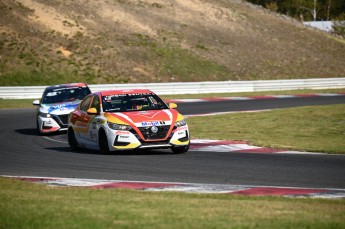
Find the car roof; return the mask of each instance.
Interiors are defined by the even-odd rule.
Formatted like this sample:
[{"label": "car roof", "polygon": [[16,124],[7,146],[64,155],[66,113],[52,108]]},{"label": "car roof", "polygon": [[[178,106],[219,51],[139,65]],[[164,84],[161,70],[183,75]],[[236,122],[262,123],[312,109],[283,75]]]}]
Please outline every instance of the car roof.
[{"label": "car roof", "polygon": [[96,92],[95,93],[100,95],[103,96],[113,95],[126,94],[156,94],[151,91],[152,90],[144,89],[123,89],[119,90],[108,90]]},{"label": "car roof", "polygon": [[67,84],[62,84],[50,86],[47,87],[46,90],[53,90],[58,88],[62,88],[77,87],[88,87],[86,83],[69,83]]}]

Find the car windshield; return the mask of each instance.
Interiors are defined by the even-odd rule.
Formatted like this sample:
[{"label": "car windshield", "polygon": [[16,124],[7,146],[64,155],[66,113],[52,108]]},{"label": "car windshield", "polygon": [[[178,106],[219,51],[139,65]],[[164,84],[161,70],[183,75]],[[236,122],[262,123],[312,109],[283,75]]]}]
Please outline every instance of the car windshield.
[{"label": "car windshield", "polygon": [[102,99],[103,112],[119,112],[147,110],[153,110],[168,109],[167,105],[155,94],[143,94],[120,94],[103,96]]},{"label": "car windshield", "polygon": [[47,89],[44,93],[43,97],[42,98],[42,103],[45,104],[55,103],[68,102],[76,100],[82,100],[86,95],[90,94],[90,92],[89,88],[85,87],[64,87],[62,88],[57,88]]}]

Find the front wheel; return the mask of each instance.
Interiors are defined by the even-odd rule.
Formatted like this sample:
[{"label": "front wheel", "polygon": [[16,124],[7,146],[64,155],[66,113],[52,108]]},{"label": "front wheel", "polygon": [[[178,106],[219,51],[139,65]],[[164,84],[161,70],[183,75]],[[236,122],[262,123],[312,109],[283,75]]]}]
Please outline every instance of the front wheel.
[{"label": "front wheel", "polygon": [[109,148],[108,143],[107,137],[104,131],[105,130],[100,130],[99,137],[99,144],[100,152],[103,154],[109,154],[110,152]]},{"label": "front wheel", "polygon": [[36,126],[37,134],[40,135],[41,135],[39,124],[38,120],[36,120]]},{"label": "front wheel", "polygon": [[39,122],[40,121],[36,120],[36,126],[37,134],[42,136],[45,134],[41,132],[41,128],[40,127]]},{"label": "front wheel", "polygon": [[77,151],[78,149],[78,145],[77,140],[76,140],[74,131],[72,127],[70,127],[67,132],[68,136],[68,141],[71,151]]}]

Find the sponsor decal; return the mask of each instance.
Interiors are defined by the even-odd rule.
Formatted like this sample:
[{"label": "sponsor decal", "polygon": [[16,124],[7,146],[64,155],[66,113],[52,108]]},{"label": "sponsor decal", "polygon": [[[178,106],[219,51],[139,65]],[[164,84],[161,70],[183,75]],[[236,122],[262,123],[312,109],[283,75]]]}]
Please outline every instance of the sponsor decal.
[{"label": "sponsor decal", "polygon": [[177,128],[174,132],[182,131],[187,130],[188,130],[187,126],[183,126],[181,127],[177,127]]},{"label": "sponsor decal", "polygon": [[80,87],[76,86],[71,86],[73,85],[65,87],[61,87],[54,89],[52,90],[54,91],[61,91],[74,89],[78,89]]},{"label": "sponsor decal", "polygon": [[[135,93],[136,92],[133,90],[124,90],[124,92],[129,92],[124,94],[119,94],[111,95],[103,96],[104,99],[108,101],[110,101],[114,98],[128,97],[135,96],[152,95],[154,94],[150,93]],[[133,93],[129,93],[131,92],[135,92]]]},{"label": "sponsor decal", "polygon": [[152,126],[159,125],[159,122],[155,121],[157,122],[142,122],[141,125],[144,126]]},{"label": "sponsor decal", "polygon": [[55,112],[60,113],[57,111],[63,111],[74,110],[78,105],[78,103],[70,103],[68,104],[59,104],[53,105],[48,108],[48,113],[52,113]]},{"label": "sponsor decal", "polygon": [[127,114],[128,116],[129,117],[135,121],[141,119],[151,119],[155,118],[156,120],[162,119],[160,120],[168,118],[166,114],[164,112],[160,111],[139,111],[141,112],[136,112],[129,114]]},{"label": "sponsor decal", "polygon": [[91,130],[89,133],[90,135],[90,139],[95,139],[96,138],[96,134],[93,134]]},{"label": "sponsor decal", "polygon": [[92,122],[92,129],[96,129],[96,122]]},{"label": "sponsor decal", "polygon": [[127,135],[130,133],[127,131],[122,131],[119,130],[114,132],[116,135]]},{"label": "sponsor decal", "polygon": [[167,123],[164,121],[153,121],[149,122],[143,122],[142,121],[141,126],[145,127],[146,126],[157,126],[164,125]]},{"label": "sponsor decal", "polygon": [[43,124],[43,126],[51,126],[53,124],[51,120],[47,120],[49,121],[44,121]]}]

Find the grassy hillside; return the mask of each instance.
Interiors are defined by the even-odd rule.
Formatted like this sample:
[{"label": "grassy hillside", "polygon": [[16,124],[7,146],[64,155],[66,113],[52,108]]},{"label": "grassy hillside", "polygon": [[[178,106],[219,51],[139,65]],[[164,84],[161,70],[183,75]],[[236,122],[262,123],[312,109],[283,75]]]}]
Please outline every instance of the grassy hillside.
[{"label": "grassy hillside", "polygon": [[270,12],[241,0],[178,0],[174,1],[154,0],[105,0],[93,1],[77,0],[69,1],[57,0],[53,1],[37,0],[0,0],[0,85],[44,85],[77,81],[82,81],[92,84],[96,83],[200,81],[274,79],[331,77],[345,77],[345,41],[320,31],[305,27],[300,23],[290,18]]}]

